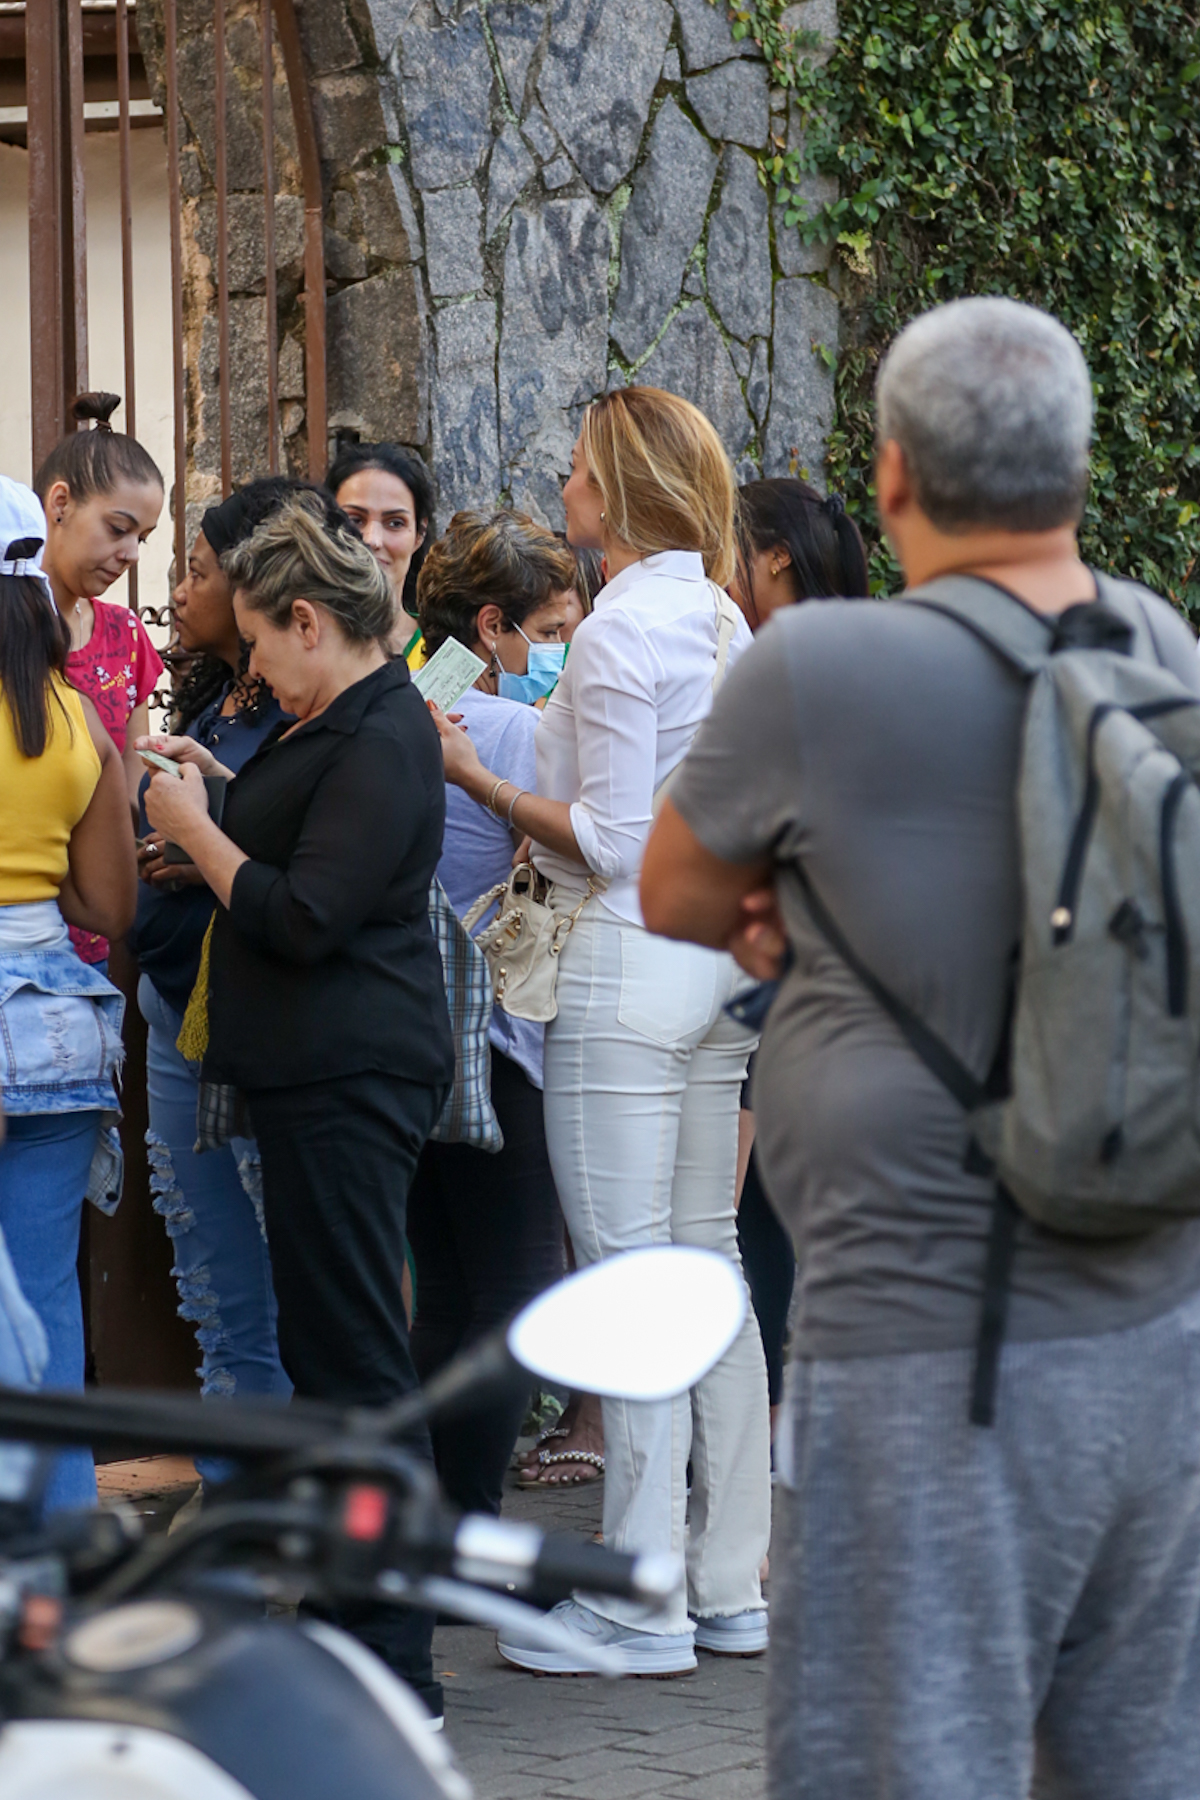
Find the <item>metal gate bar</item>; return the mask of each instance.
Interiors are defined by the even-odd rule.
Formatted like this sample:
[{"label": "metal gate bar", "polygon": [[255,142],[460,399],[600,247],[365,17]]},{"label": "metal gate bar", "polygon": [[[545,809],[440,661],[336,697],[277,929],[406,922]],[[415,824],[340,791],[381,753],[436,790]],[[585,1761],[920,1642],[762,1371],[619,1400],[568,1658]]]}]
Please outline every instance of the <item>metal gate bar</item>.
[{"label": "metal gate bar", "polygon": [[[130,86],[128,8],[127,0],[116,0],[116,40],[118,103],[119,203],[121,252],[124,369],[124,403],[125,429],[130,436],[136,436],[136,388],[132,228],[132,185],[130,129]],[[138,567],[135,562],[128,570],[128,596],[131,609],[138,611]]]},{"label": "metal gate bar", "polygon": [[176,583],[182,579],[186,561],[186,481],[187,473],[186,382],[184,342],[182,255],[182,201],[180,167],[179,110],[175,79],[178,62],[177,13],[176,0],[163,0],[165,85],[171,301],[172,305],[172,356],[174,439],[174,563]]},{"label": "metal gate bar", "polygon": [[309,475],[313,481],[323,480],[327,457],[326,317],[323,199],[322,179],[308,77],[293,0],[274,0],[280,45],[286,71],[298,145],[305,210],[305,377]]},{"label": "metal gate bar", "polygon": [[[84,21],[80,0],[29,0],[25,20],[28,110],[33,460],[36,468],[69,426],[69,399],[88,386],[83,76]],[[295,126],[304,206],[304,353],[308,475],[320,480],[327,460],[326,318],[323,185],[309,82],[294,0],[259,0],[265,277],[266,438],[264,466],[274,474],[281,466],[274,86],[274,50],[278,41]],[[183,570],[187,547],[188,397],[200,395],[201,371],[188,371],[185,317],[178,0],[162,0],[170,251],[172,372],[174,420],[174,547],[177,576]],[[226,0],[212,0],[216,119],[214,182],[216,207],[216,284],[220,484],[227,494],[233,481],[231,342],[230,204],[227,123]],[[116,52],[125,429],[136,435],[137,409],[131,74],[134,0],[114,0]],[[130,602],[138,607],[137,569],[130,571]]]},{"label": "metal gate bar", "polygon": [[71,397],[87,387],[86,222],[84,210],[82,17],[79,0],[31,0],[25,16],[29,181],[29,228],[33,468],[37,468],[66,431]]},{"label": "metal gate bar", "polygon": [[277,474],[279,469],[277,278],[275,262],[275,177],[273,93],[274,73],[272,39],[272,0],[261,0],[261,49],[265,285],[265,314],[267,373],[267,465],[269,474]]},{"label": "metal gate bar", "polygon": [[227,107],[225,47],[225,0],[214,0],[215,111],[216,153],[215,179],[216,185],[218,339],[218,374],[220,421],[220,473],[222,492],[228,494],[232,486],[232,432],[229,359],[229,283],[227,146],[226,141]]}]

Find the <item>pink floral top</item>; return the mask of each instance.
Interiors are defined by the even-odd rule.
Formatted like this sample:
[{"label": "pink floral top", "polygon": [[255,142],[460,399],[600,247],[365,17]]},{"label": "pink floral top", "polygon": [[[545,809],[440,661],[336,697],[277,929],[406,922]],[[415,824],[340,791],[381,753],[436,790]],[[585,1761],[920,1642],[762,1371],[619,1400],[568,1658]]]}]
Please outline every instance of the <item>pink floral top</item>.
[{"label": "pink floral top", "polygon": [[[120,753],[124,754],[130,715],[154,691],[164,666],[138,617],[124,605],[93,598],[94,628],[87,643],[69,654],[66,671],[70,683],[93,702],[102,722]],[[82,961],[91,964],[103,961],[109,954],[108,940],[72,927],[69,934]]]}]

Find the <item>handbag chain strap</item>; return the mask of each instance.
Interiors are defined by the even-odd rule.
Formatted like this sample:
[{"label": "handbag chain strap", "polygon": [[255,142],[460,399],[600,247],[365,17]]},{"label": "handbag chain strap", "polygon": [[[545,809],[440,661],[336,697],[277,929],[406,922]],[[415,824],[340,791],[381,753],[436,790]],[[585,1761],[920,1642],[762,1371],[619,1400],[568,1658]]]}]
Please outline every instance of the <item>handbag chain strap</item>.
[{"label": "handbag chain strap", "polygon": [[549,948],[549,954],[556,956],[560,953],[564,942],[574,928],[584,908],[599,890],[595,876],[589,876],[586,891],[575,908],[556,923]]}]

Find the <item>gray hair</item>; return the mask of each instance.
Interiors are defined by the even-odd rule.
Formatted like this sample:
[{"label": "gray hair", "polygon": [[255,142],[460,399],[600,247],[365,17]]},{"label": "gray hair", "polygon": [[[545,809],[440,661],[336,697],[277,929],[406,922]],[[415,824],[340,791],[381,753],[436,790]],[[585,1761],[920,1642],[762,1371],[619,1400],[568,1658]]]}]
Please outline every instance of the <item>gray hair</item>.
[{"label": "gray hair", "polygon": [[979,526],[1034,533],[1077,522],[1084,508],[1093,399],[1088,369],[1078,343],[1059,321],[1037,309],[1000,296],[957,300],[920,316],[900,333],[884,359],[876,384],[878,442],[894,439],[905,455],[919,505],[935,526],[947,533]]}]

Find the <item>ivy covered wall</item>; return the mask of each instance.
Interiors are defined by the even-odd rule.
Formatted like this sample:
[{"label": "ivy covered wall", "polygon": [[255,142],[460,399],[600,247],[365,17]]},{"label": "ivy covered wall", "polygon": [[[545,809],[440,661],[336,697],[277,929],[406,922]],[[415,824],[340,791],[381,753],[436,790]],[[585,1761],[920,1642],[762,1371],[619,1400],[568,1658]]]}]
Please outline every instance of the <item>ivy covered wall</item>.
[{"label": "ivy covered wall", "polygon": [[[796,10],[773,0],[734,3],[734,32],[757,43],[804,125],[798,140],[762,159],[786,219],[810,242],[835,233],[842,278],[841,345],[828,467],[869,533],[873,528],[871,391],[880,354],[902,324],[930,306],[962,294],[1006,293],[1047,308],[1060,317],[1081,341],[1093,374],[1098,411],[1093,481],[1083,538],[1086,555],[1102,567],[1135,574],[1196,616],[1200,610],[1200,18],[1194,0],[1017,0],[982,6],[970,0],[841,0],[833,54],[794,27]],[[875,579],[885,586],[894,574],[881,553]]]}]

